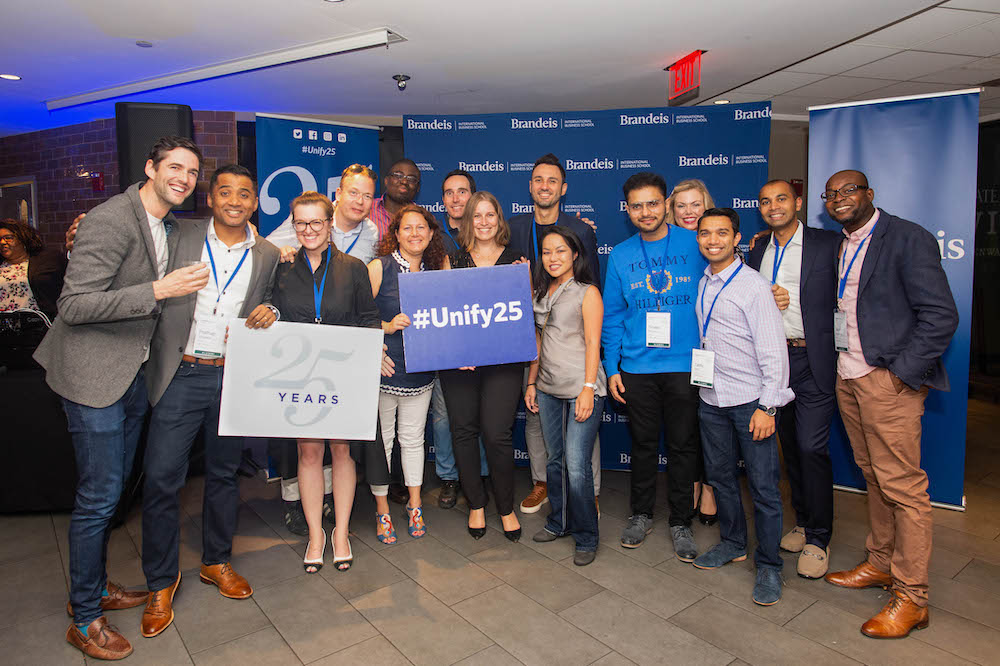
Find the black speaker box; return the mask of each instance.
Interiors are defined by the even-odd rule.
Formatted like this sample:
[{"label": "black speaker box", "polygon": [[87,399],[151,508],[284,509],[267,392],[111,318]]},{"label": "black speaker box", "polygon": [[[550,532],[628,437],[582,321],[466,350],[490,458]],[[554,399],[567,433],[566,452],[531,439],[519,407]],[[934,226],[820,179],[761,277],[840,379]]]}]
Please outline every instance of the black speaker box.
[{"label": "black speaker box", "polygon": [[[180,136],[194,139],[193,115],[191,108],[187,105],[120,102],[115,104],[119,170],[119,184],[123,192],[132,184],[146,181],[144,170],[150,149],[159,138],[166,136]],[[195,192],[174,210],[192,212],[196,208]]]}]

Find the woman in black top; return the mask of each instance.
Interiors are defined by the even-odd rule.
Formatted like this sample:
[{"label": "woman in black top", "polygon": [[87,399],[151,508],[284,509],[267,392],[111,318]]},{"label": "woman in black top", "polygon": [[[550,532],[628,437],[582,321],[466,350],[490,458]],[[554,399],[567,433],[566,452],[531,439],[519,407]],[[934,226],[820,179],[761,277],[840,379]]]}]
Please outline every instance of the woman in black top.
[{"label": "woman in black top", "polygon": [[[330,240],[330,228],[334,206],[327,197],[316,192],[305,192],[294,200],[291,205],[293,224],[301,246],[293,263],[283,263],[278,266],[272,302],[280,310],[282,321],[364,327],[381,329],[381,321],[364,263],[339,251]],[[348,531],[356,486],[355,460],[364,463],[368,482],[388,484],[389,478],[380,429],[376,426],[376,441],[371,443],[329,440],[332,463],[332,479],[336,526],[332,534],[335,567],[342,571],[349,569],[353,560]],[[327,537],[322,526],[324,439],[298,439],[298,475],[302,507],[309,529],[309,540],[304,559],[306,573],[316,573],[322,566]],[[321,293],[320,312],[316,312],[314,289]],[[383,361],[383,374],[391,373]]]},{"label": "woman in black top", "polygon": [[[524,363],[511,363],[440,371],[439,374],[449,416],[460,483],[470,506],[468,524],[469,534],[478,539],[485,534],[485,506],[488,499],[480,473],[479,439],[482,435],[498,510],[505,535],[512,541],[519,540],[521,529],[513,505],[513,485],[514,463],[511,433],[521,392]],[[489,192],[480,191],[472,195],[467,204],[458,235],[459,249],[453,258],[452,267],[458,269],[472,269],[525,261],[520,251],[507,245],[510,239],[510,229],[503,217],[499,201]]]},{"label": "woman in black top", "polygon": [[46,249],[43,240],[35,230],[24,222],[8,218],[0,221],[0,312],[23,308],[39,310],[52,320],[56,315],[56,302],[62,289],[66,264],[65,259],[59,251]]}]

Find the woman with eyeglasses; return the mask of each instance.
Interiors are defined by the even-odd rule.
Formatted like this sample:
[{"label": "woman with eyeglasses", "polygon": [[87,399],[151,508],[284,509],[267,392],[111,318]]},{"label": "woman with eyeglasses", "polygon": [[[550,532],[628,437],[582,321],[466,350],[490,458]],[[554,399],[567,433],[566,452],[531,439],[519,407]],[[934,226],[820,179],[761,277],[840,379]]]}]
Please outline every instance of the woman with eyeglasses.
[{"label": "woman with eyeglasses", "polygon": [[[374,301],[366,267],[362,262],[341,252],[330,240],[333,204],[326,196],[308,190],[291,203],[293,226],[301,246],[293,262],[278,264],[272,302],[282,314],[282,321],[376,328],[381,328],[381,319]],[[332,480],[336,526],[332,533],[334,565],[340,572],[351,568],[353,557],[348,532],[357,480],[355,462],[364,464],[369,483],[387,484],[389,477],[380,428],[376,428],[376,441],[372,443],[314,439],[298,439],[298,478],[302,506],[309,529],[309,538],[303,562],[306,573],[316,573],[322,568],[327,536],[322,526],[322,510],[324,485],[322,468],[325,444],[328,440],[332,461]],[[383,360],[383,375],[392,373],[390,361]]]},{"label": "woman with eyeglasses", "polygon": [[0,312],[22,309],[39,310],[52,320],[56,314],[56,303],[62,289],[65,270],[65,260],[60,252],[46,249],[40,235],[27,224],[10,218],[0,220]]},{"label": "woman with eyeglasses", "polygon": [[[485,507],[488,499],[480,471],[479,437],[482,435],[497,507],[505,536],[512,541],[517,541],[521,534],[520,524],[514,511],[513,488],[514,463],[511,433],[521,392],[524,363],[511,363],[439,371],[439,375],[448,411],[460,484],[469,503],[468,531],[477,540],[486,534]],[[478,191],[469,198],[461,223],[458,238],[459,251],[453,256],[452,268],[470,270],[469,280],[475,280],[474,269],[523,262],[522,252],[509,246],[510,229],[503,217],[500,204],[490,192]]]}]

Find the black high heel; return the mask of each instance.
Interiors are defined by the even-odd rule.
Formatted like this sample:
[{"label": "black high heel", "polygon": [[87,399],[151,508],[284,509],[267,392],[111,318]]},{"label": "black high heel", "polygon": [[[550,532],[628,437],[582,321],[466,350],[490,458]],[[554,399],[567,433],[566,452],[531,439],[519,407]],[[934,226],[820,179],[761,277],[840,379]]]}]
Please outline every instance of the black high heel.
[{"label": "black high heel", "polygon": [[503,531],[506,538],[512,542],[518,542],[521,536],[522,532],[521,526],[516,529],[509,531],[505,529]]},{"label": "black high heel", "polygon": [[472,527],[468,527],[468,532],[473,538],[478,540],[484,536],[486,532],[486,527],[476,528]]},{"label": "black high heel", "polygon": [[698,513],[699,522],[706,526],[711,526],[715,524],[718,520],[718,514],[705,514],[699,510]]}]

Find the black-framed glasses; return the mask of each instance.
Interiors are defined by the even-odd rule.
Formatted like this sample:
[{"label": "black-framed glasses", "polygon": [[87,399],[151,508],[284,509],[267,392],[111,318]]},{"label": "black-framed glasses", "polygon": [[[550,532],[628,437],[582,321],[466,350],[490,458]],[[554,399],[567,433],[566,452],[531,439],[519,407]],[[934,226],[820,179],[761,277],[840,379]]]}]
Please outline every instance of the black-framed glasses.
[{"label": "black-framed glasses", "polygon": [[325,224],[332,218],[325,218],[323,219],[315,219],[307,221],[305,220],[293,220],[292,225],[297,232],[305,231],[307,227],[314,231],[321,231]]},{"label": "black-framed glasses", "polygon": [[414,185],[419,182],[419,176],[409,175],[403,173],[399,171],[395,171],[388,174],[391,179],[397,181],[405,181],[409,184]]},{"label": "black-framed glasses", "polygon": [[836,199],[838,194],[843,197],[849,196],[860,190],[868,190],[868,185],[847,184],[836,190],[828,190],[822,193],[820,197],[823,201],[827,201]]}]

